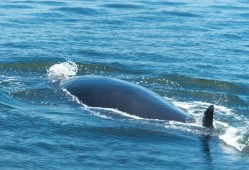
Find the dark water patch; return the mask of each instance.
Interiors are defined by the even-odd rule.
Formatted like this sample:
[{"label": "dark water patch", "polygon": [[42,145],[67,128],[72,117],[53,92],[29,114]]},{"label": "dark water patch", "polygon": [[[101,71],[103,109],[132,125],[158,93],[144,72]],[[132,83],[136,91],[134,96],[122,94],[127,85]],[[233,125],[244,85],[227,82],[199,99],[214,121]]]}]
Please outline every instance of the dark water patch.
[{"label": "dark water patch", "polygon": [[249,15],[249,13],[245,12],[244,13],[236,14],[240,17],[244,17],[242,18],[248,19]]},{"label": "dark water patch", "polygon": [[33,14],[33,15],[41,17],[42,20],[47,20],[47,18],[54,18],[52,19],[59,18],[63,18],[66,16],[61,13],[55,12],[43,12],[45,13],[41,13]]},{"label": "dark water patch", "polygon": [[[61,135],[69,136],[74,137],[78,136],[85,137],[98,140],[109,138],[111,139],[120,140],[127,139],[136,141],[140,141],[151,143],[151,142],[159,144],[165,143],[165,139],[167,139],[168,143],[170,140],[171,142],[176,141],[180,138],[186,139],[185,135],[176,135],[172,132],[173,133],[169,133],[161,131],[156,131],[152,129],[151,130],[141,126],[141,128],[133,127],[99,127],[85,126],[67,125],[62,129],[58,129],[57,133]],[[137,126],[132,124],[128,126]],[[109,139],[107,143],[110,143]]]},{"label": "dark water patch", "polygon": [[[244,38],[237,34],[228,33],[224,33],[226,34],[221,34],[221,37],[222,35],[225,39],[226,38],[230,40],[231,39],[236,40],[240,40]],[[248,14],[248,16],[249,16],[249,15]]]},{"label": "dark water patch", "polygon": [[32,9],[33,7],[29,5],[15,5],[10,4],[6,5],[0,5],[0,9],[6,10],[7,9],[17,9],[19,10],[24,9],[22,10],[28,9]]},{"label": "dark water patch", "polygon": [[197,14],[192,12],[188,12],[174,11],[164,11],[166,10],[160,12],[162,15],[171,16],[183,17],[198,18],[202,18],[202,15]]},{"label": "dark water patch", "polygon": [[[70,19],[66,18],[66,16],[60,12],[48,12],[40,13],[41,12],[32,14],[32,16],[36,16],[30,20],[32,21],[30,22],[34,22],[32,23],[42,25],[46,25],[50,24],[52,27],[55,23],[57,24],[74,23],[74,24],[78,22],[78,19]],[[44,43],[44,46],[48,44]]]},{"label": "dark water patch", "polygon": [[58,6],[67,5],[67,3],[66,2],[54,1],[34,1],[34,3],[39,4],[49,5]]},{"label": "dark water patch", "polygon": [[243,86],[229,82],[222,81],[216,80],[205,79],[197,78],[193,78],[184,76],[176,75],[166,75],[162,76],[170,80],[174,80],[176,82],[181,86],[184,88],[195,90],[205,90],[215,92],[222,92],[234,94],[247,93],[249,92],[249,89]]},{"label": "dark water patch", "polygon": [[121,78],[128,75],[131,76],[136,75],[147,74],[151,72],[147,70],[145,70],[135,69],[133,65],[125,65],[121,63],[123,62],[109,62],[100,64],[99,62],[88,62],[88,64],[86,64],[78,63],[78,66],[79,70],[77,75],[81,75],[92,74],[100,75],[117,78]]},{"label": "dark water patch", "polygon": [[46,5],[59,6],[63,6],[68,4],[66,2],[54,1],[33,1],[33,3]]},{"label": "dark water patch", "polygon": [[[248,107],[249,105],[249,97],[246,96],[246,94],[244,95],[239,95],[238,97],[243,101],[246,103],[247,103]],[[249,107],[247,108],[249,109]]]},{"label": "dark water patch", "polygon": [[105,20],[104,19],[105,24],[109,24],[114,26],[112,27],[120,27],[120,26],[125,24],[127,22],[120,20],[122,19],[114,18],[109,18]]},{"label": "dark water patch", "polygon": [[186,5],[188,4],[184,2],[180,2],[166,1],[135,1],[138,2],[145,4],[148,4],[153,6],[153,5],[168,6],[181,6]]},{"label": "dark water patch", "polygon": [[[105,71],[109,72],[113,71],[113,73],[117,73],[118,72],[122,73],[122,70],[125,74],[129,72],[131,73],[138,74],[143,72],[147,72],[147,70],[145,70],[141,71],[139,68],[135,68],[134,65],[133,61],[129,64],[123,64],[123,62],[127,62],[127,60],[122,61],[120,58],[118,63],[117,61],[116,63],[115,58],[119,58],[121,56],[117,53],[108,51],[90,50],[78,50],[75,52],[77,55],[84,56],[88,64],[86,65],[81,63],[77,63],[79,67],[83,68],[79,70],[79,74],[81,74],[85,71],[89,74],[97,73],[101,73],[102,70],[103,74]],[[100,60],[105,60],[105,62],[104,63]],[[86,66],[85,70],[83,67],[83,66]],[[107,66],[106,67],[106,68],[103,67]],[[100,69],[103,68],[103,70]]]},{"label": "dark water patch", "polygon": [[[62,123],[59,121],[61,117],[59,117],[52,119],[47,116],[42,112],[42,108],[40,108],[41,110],[40,111],[35,109],[23,102],[19,102],[20,106],[19,109],[14,110],[10,112],[6,115],[2,124],[1,125],[2,127],[10,132],[5,134],[7,135],[11,138],[14,133],[19,131],[21,132],[16,135],[16,140],[21,141],[28,143],[33,141],[37,141],[35,139],[39,138],[40,135],[44,133],[47,138],[49,138],[53,136],[55,131],[59,128],[59,129],[64,126],[63,121]],[[49,127],[50,131],[45,130]]]},{"label": "dark water patch", "polygon": [[[22,55],[19,54],[21,53],[15,53],[14,50],[12,50],[6,51],[9,53],[3,53],[3,58],[0,59],[1,60],[3,61],[3,65],[6,65],[5,61],[8,59],[9,64],[13,65],[14,69],[15,68],[14,65],[18,63],[21,63],[21,65],[25,63],[43,63],[54,62],[58,62],[56,63],[66,60],[61,57],[60,58],[61,52],[60,50],[49,53],[51,54],[45,53],[43,53],[43,51],[38,49],[36,50],[23,50],[21,51]],[[11,70],[11,68],[6,68],[6,70]],[[39,60],[39,61],[37,60],[38,58]],[[18,68],[16,69],[17,71],[18,69]]]},{"label": "dark water patch", "polygon": [[[175,75],[168,75],[166,76],[164,75],[159,78],[144,78],[139,84],[144,86],[164,96],[178,100],[188,101],[200,101],[217,104],[218,105],[223,105],[235,108],[244,107],[248,107],[248,101],[243,97],[245,94],[249,94],[249,89],[245,86],[241,84],[221,81],[197,78],[192,78],[183,76]],[[140,82],[137,79],[136,82]]]},{"label": "dark water patch", "polygon": [[[58,21],[62,22],[60,23],[63,24],[68,25],[69,24],[75,24],[80,21],[79,20],[78,18],[64,18]],[[66,23],[67,24],[65,24],[65,23]]]},{"label": "dark water patch", "polygon": [[159,0],[158,4],[169,6],[178,6],[187,5],[187,3],[181,2],[176,2],[170,1],[160,2]]},{"label": "dark water patch", "polygon": [[54,141],[53,143],[48,141],[43,141],[45,142],[40,141],[40,142],[38,141],[36,142],[32,142],[32,144],[31,144],[33,148],[37,148],[37,150],[44,150],[42,151],[43,153],[45,149],[45,151],[50,152],[57,152],[61,149],[63,149],[59,147],[58,144],[57,145]]},{"label": "dark water patch", "polygon": [[[98,136],[103,136],[101,135],[122,139],[127,139],[127,138],[135,140],[144,140],[144,142],[149,142],[153,141],[156,142],[163,143],[164,139],[167,135],[160,132],[155,132],[147,130],[142,129],[130,128],[122,128],[110,127],[112,128],[106,127],[107,128],[102,127],[100,128],[92,128],[88,130],[92,130],[94,133],[98,133]],[[174,136],[171,137],[172,141]],[[160,133],[160,135],[157,135],[157,133]],[[164,137],[162,136],[165,135]]]},{"label": "dark water patch", "polygon": [[131,9],[140,9],[145,8],[145,7],[141,5],[129,4],[114,3],[109,4],[101,5],[104,7],[116,9],[128,9],[126,10]]},{"label": "dark water patch", "polygon": [[[38,63],[34,62],[31,60],[30,62],[22,63],[21,62],[17,64],[18,63],[1,63],[0,65],[0,69],[1,73],[5,75],[10,77],[10,81],[11,81],[12,77],[14,81],[9,83],[13,83],[13,87],[16,84],[20,83],[21,84],[26,81],[35,81],[43,81],[47,79],[47,70],[51,65],[51,63],[49,63],[43,62],[45,63],[40,62]],[[28,60],[29,60],[28,56],[27,58],[24,57],[22,58],[14,58],[17,60],[23,61],[24,58]],[[19,80],[20,76],[21,77],[24,76],[23,80]],[[8,80],[6,80],[6,83],[8,83]],[[36,79],[40,79],[41,80],[36,80]],[[18,80],[14,79],[17,78]]]},{"label": "dark water patch", "polygon": [[107,54],[107,52],[91,49],[88,49],[84,50],[78,50],[74,53],[87,56],[94,56],[99,58],[106,57],[104,58],[111,57],[117,55],[116,53],[108,52]]},{"label": "dark water patch", "polygon": [[27,49],[36,49],[38,46],[36,43],[23,41],[24,42],[9,42],[4,44],[3,46],[7,48],[12,48]]},{"label": "dark water patch", "polygon": [[3,110],[10,109],[16,109],[14,107],[9,104],[4,102],[0,102],[0,110],[1,110],[5,109]]},{"label": "dark water patch", "polygon": [[229,48],[225,50],[232,52],[230,53],[238,55],[239,54],[245,55],[249,55],[249,50],[245,48],[244,49],[240,48],[236,47],[238,48],[234,47],[236,48]]},{"label": "dark water patch", "polygon": [[34,73],[36,72],[37,74],[44,75],[45,72],[46,74],[46,69],[48,69],[52,64],[53,63],[45,62],[28,62],[26,61],[28,60],[24,61],[22,59],[23,63],[0,63],[0,70],[5,72],[20,73],[25,73],[23,72],[30,73]]},{"label": "dark water patch", "polygon": [[[31,18],[26,20],[20,21],[15,21],[13,22],[19,24],[19,26],[27,27],[27,25],[32,25],[35,29],[35,27],[39,27],[45,25],[49,26],[51,28],[57,25],[57,26],[62,24],[63,25],[67,25],[71,24],[71,26],[74,24],[78,23],[81,20],[78,18],[66,18],[66,14],[58,12],[49,12],[45,13],[35,13],[31,15],[35,16]],[[29,29],[31,28],[30,26]],[[55,43],[56,45],[56,42]]]},{"label": "dark water patch", "polygon": [[19,145],[18,147],[18,144],[13,144],[11,145],[3,146],[2,149],[6,151],[20,153],[26,155],[28,155],[32,153],[32,150],[28,147],[30,146],[25,146],[21,145],[21,146]]},{"label": "dark water patch", "polygon": [[[33,26],[28,25],[32,23],[31,20],[30,22],[31,18],[22,18],[22,20],[20,20],[16,18],[15,18],[13,19],[8,20],[8,22],[0,23],[3,28],[9,29],[13,29],[13,30],[12,30],[14,33],[17,33],[15,32],[17,31],[13,31],[15,29],[18,28],[21,30],[22,29],[27,29],[27,30],[33,27]],[[37,20],[36,22],[33,24],[37,24]],[[5,45],[9,44],[10,43],[6,43]]]},{"label": "dark water patch", "polygon": [[49,5],[58,6],[67,5],[67,3],[66,2],[54,1],[49,1],[35,0],[36,1],[32,0],[26,0],[22,1],[13,1],[13,3],[17,3],[32,4],[38,4]]},{"label": "dark water patch", "polygon": [[64,13],[82,15],[85,15],[92,16],[101,14],[103,13],[95,9],[91,8],[75,7],[63,7],[59,8],[53,9]]},{"label": "dark water patch", "polygon": [[[199,101],[216,104],[217,105],[225,106],[229,106],[229,108],[233,108],[248,107],[248,103],[241,99],[239,96],[235,95],[228,94],[221,92],[211,92],[203,91],[183,90],[179,90],[178,93],[181,93],[181,97],[182,96],[188,96],[183,98],[185,100],[191,101],[189,100],[195,101]],[[172,92],[167,93],[167,95],[172,98],[175,98],[175,93],[169,94]],[[178,98],[182,101],[182,97]]]},{"label": "dark water patch", "polygon": [[240,0],[237,2],[244,4],[248,6],[249,5],[247,0]]},{"label": "dark water patch", "polygon": [[142,23],[140,24],[149,23],[154,23],[152,22],[156,23],[160,20],[165,19],[161,16],[155,16],[151,15],[153,16],[145,15],[141,15],[137,16],[130,16],[126,18],[126,20],[132,22],[136,21],[136,23]]},{"label": "dark water patch", "polygon": [[239,11],[244,10],[248,10],[248,7],[242,6],[227,5],[214,5],[210,6],[210,8],[222,10],[234,11],[238,10]]},{"label": "dark water patch", "polygon": [[6,113],[7,110],[14,110],[16,109],[15,104],[16,103],[12,101],[13,99],[7,90],[4,90],[4,89],[6,86],[7,82],[4,82],[0,80],[0,87],[1,91],[0,96],[0,113],[4,113],[2,112]]},{"label": "dark water patch", "polygon": [[104,24],[110,25],[112,29],[113,28],[118,29],[118,28],[122,29],[123,27],[124,25],[125,27],[126,21],[120,20],[122,19],[114,18],[105,18],[107,19],[103,20]]}]

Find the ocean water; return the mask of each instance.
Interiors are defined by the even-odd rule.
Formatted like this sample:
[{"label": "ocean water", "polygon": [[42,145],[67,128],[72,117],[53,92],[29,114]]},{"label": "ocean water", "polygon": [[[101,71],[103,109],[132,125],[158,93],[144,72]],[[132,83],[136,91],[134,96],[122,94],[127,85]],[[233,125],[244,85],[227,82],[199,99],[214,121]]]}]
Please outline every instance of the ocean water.
[{"label": "ocean water", "polygon": [[[0,155],[0,169],[148,169],[248,169],[249,161],[249,28],[249,0],[222,0],[218,1],[172,0],[60,0],[1,0],[0,5]],[[59,87],[59,81],[74,76],[90,75],[106,76],[125,80],[141,85],[154,91],[176,106],[195,117],[197,123],[187,124],[171,121],[150,120],[141,118],[109,108],[92,108],[85,105]],[[203,112],[212,103],[215,107],[214,123],[215,129],[212,133],[199,125]]]}]

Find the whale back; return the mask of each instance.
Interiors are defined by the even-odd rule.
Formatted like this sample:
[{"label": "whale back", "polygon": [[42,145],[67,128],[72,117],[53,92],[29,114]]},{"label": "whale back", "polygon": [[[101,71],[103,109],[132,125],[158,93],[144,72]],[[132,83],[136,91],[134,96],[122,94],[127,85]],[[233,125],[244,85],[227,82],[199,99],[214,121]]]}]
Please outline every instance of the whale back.
[{"label": "whale back", "polygon": [[112,108],[125,112],[129,114],[138,116],[142,118],[181,121],[179,122],[193,121],[192,117],[169,103],[163,98],[154,92],[143,87],[138,85],[121,80],[106,77],[98,76],[82,76],[80,77],[75,77],[65,81],[61,82],[61,86],[85,104],[89,106],[95,107]]}]

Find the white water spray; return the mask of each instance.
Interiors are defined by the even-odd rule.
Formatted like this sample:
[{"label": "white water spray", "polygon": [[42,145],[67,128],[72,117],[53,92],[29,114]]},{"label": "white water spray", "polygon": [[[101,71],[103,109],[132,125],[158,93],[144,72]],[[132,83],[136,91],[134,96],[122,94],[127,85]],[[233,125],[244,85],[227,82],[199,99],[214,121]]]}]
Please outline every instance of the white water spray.
[{"label": "white water spray", "polygon": [[53,81],[55,81],[67,78],[71,76],[77,75],[76,74],[78,70],[77,64],[71,61],[66,61],[68,62],[64,62],[62,63],[56,64],[50,67],[47,71],[47,76]]}]

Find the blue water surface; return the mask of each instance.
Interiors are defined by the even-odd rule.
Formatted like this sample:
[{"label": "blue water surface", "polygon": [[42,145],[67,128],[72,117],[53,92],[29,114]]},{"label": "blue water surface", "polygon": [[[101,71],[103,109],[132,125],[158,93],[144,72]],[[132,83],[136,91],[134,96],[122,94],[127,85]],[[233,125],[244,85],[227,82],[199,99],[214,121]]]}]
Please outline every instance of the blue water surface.
[{"label": "blue water surface", "polygon": [[[249,66],[249,0],[223,0],[217,1],[175,0],[115,0],[1,0],[0,5],[0,132],[1,139],[0,146],[0,169],[163,169],[247,169],[249,164],[248,150],[249,142]],[[67,61],[74,62],[78,69],[77,75],[96,74],[126,80],[146,87],[156,92],[180,108],[199,119],[207,107],[211,104],[215,105],[215,131],[211,134],[198,125],[185,125],[180,123],[154,120],[137,119],[112,110],[89,108],[79,103],[60,88],[57,82],[51,81],[48,75],[48,70],[53,66]]]}]

